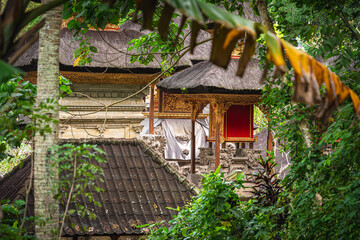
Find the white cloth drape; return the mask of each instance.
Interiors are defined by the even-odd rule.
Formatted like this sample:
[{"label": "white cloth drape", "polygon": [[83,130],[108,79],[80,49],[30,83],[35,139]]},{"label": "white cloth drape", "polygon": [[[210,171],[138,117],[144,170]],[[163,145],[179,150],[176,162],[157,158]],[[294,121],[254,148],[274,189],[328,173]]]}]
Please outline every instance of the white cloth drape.
[{"label": "white cloth drape", "polygon": [[[167,159],[190,160],[191,156],[190,152],[191,150],[191,119],[154,119],[154,127],[161,125],[165,136],[167,140],[167,144],[165,150],[165,158]],[[208,136],[209,128],[208,119],[197,119],[195,125],[196,149],[196,156],[198,156],[200,147],[206,147],[205,136]],[[145,135],[149,133],[149,119],[145,119],[140,125],[145,125],[140,135]]]}]

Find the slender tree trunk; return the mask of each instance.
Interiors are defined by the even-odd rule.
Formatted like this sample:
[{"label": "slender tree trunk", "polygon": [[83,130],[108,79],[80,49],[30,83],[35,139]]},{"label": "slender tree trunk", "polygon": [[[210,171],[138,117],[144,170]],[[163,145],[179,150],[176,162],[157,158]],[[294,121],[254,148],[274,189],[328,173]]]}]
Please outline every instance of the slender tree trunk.
[{"label": "slender tree trunk", "polygon": [[260,17],[263,25],[265,25],[268,29],[270,31],[273,33],[275,33],[273,25],[273,22],[269,15],[267,8],[266,0],[255,0],[256,5],[259,12]]},{"label": "slender tree trunk", "polygon": [[[51,133],[45,133],[43,137],[37,131],[35,139],[34,182],[35,217],[39,217],[45,220],[45,224],[37,224],[35,230],[37,239],[50,239],[54,238],[54,233],[58,231],[59,227],[59,203],[54,199],[54,195],[57,190],[58,176],[57,172],[58,170],[57,166],[51,168],[51,163],[46,158],[49,148],[57,144],[58,134],[58,130],[59,108],[58,104],[59,96],[59,56],[60,34],[61,18],[62,8],[61,6],[49,11],[44,15],[45,19],[45,26],[40,30],[39,43],[39,50],[37,80],[37,104],[44,103],[51,100],[48,104],[53,106],[53,109],[42,109],[39,113],[47,116],[53,119],[50,123]],[[46,123],[39,123],[38,127],[42,129],[50,122]],[[43,5],[51,0],[42,0]]]},{"label": "slender tree trunk", "polygon": [[[255,0],[255,2],[259,11],[259,14],[263,25],[265,25],[268,29],[270,31],[275,34],[275,30],[273,24],[273,22],[269,15],[267,8],[266,0]],[[302,121],[299,125],[300,130],[304,138],[307,147],[310,147],[312,144],[310,129],[309,124],[305,121],[307,120],[302,120]]]}]

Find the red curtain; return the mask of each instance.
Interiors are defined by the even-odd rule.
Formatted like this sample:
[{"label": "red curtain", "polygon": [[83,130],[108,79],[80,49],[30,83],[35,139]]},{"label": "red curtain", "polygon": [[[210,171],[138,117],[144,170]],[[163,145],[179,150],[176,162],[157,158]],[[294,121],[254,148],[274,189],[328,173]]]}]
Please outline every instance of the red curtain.
[{"label": "red curtain", "polygon": [[224,115],[224,137],[227,138],[243,138],[241,137],[248,138],[253,138],[253,105],[232,105]]}]

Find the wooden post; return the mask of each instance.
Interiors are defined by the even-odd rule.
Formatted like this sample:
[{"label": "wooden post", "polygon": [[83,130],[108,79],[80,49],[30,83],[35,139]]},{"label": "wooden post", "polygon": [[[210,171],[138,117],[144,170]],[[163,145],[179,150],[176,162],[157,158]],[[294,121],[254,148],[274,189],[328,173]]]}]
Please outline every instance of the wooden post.
[{"label": "wooden post", "polygon": [[153,83],[150,88],[150,101],[149,118],[149,132],[150,134],[154,134],[154,110],[155,106],[154,99],[154,90],[155,86]]},{"label": "wooden post", "polygon": [[220,146],[222,135],[221,137],[223,125],[223,116],[224,114],[231,105],[221,101],[215,100],[216,101],[212,103],[212,108],[214,112],[215,124],[215,170],[219,167],[220,163]]},{"label": "wooden post", "polygon": [[190,173],[194,174],[195,172],[196,148],[195,129],[196,119],[198,115],[203,109],[206,105],[208,103],[200,101],[195,101],[197,102],[192,102],[192,103],[191,122],[192,122],[191,141],[191,166]]},{"label": "wooden post", "polygon": [[196,161],[195,156],[196,148],[195,131],[195,123],[196,123],[195,121],[191,121],[192,125],[191,134],[191,168],[190,173],[194,174],[195,172],[195,159]]},{"label": "wooden post", "polygon": [[163,97],[164,93],[163,92],[161,89],[158,89],[159,102],[158,103],[158,110],[159,114],[161,112],[163,112],[163,105],[162,107]]},{"label": "wooden post", "polygon": [[218,120],[216,121],[215,132],[216,136],[215,141],[215,170],[217,169],[220,164],[220,127],[221,125],[220,120]]},{"label": "wooden post", "polygon": [[213,152],[213,148],[212,150],[213,146],[213,144],[214,143],[210,142],[208,144],[209,151],[209,155],[213,155],[214,153]]},{"label": "wooden post", "polygon": [[240,143],[236,143],[236,149],[239,149],[240,147]]},{"label": "wooden post", "polygon": [[251,143],[253,142],[249,143],[249,149],[253,149],[253,143]]},{"label": "wooden post", "polygon": [[241,143],[241,148],[244,149],[245,149],[245,143]]}]

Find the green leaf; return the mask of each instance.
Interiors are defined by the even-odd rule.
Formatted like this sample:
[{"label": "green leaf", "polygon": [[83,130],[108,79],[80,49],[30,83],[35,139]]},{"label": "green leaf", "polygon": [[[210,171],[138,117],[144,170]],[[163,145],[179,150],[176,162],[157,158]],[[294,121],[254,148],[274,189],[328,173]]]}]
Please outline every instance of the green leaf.
[{"label": "green leaf", "polygon": [[201,24],[204,24],[205,22],[201,11],[201,7],[199,7],[199,2],[195,0],[180,0],[182,1],[176,0],[167,0],[167,4],[168,3],[176,9],[178,9],[183,12],[186,16],[195,20]]},{"label": "green leaf", "polygon": [[8,80],[12,74],[18,74],[22,72],[22,71],[8,64],[1,60],[0,61],[0,84],[1,84]]},{"label": "green leaf", "polygon": [[92,46],[88,47],[91,49],[89,50],[95,53],[99,52],[98,51],[96,47]]}]

